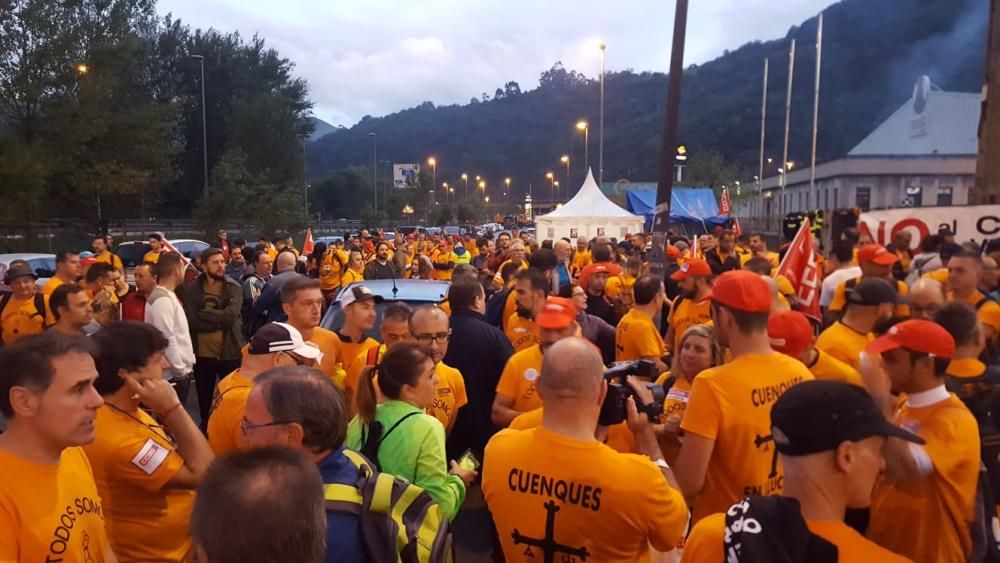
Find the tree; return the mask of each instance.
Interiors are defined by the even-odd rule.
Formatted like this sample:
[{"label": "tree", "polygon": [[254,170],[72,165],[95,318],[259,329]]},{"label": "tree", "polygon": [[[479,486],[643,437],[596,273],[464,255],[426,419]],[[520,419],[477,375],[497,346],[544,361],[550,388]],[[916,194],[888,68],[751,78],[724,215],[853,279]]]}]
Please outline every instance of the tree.
[{"label": "tree", "polygon": [[508,81],[504,86],[504,91],[505,97],[510,97],[517,96],[521,94],[521,90],[519,84],[514,81]]}]

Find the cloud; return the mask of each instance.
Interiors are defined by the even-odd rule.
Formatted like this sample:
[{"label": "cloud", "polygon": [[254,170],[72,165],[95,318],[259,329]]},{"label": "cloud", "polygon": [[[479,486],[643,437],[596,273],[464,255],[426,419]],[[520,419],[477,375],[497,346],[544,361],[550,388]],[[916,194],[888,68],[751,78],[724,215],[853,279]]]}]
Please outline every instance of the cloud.
[{"label": "cloud", "polygon": [[[514,80],[524,89],[536,87],[539,74],[559,60],[568,68],[596,77],[600,69],[599,41],[607,41],[607,70],[664,71],[668,65],[673,23],[673,3],[660,0],[623,0],[615,3],[601,0],[481,0],[474,2],[455,0],[338,0],[330,3],[311,0],[212,0],[159,0],[159,13],[170,13],[195,27],[213,27],[225,32],[238,31],[246,37],[258,32],[271,46],[296,63],[296,74],[309,82],[317,116],[335,125],[352,125],[365,115],[383,115],[427,101],[440,105],[462,103]],[[690,3],[685,60],[687,64],[707,61],[749,41],[783,36],[790,27],[817,13],[829,0],[786,0],[778,11],[772,0],[699,0]]]}]

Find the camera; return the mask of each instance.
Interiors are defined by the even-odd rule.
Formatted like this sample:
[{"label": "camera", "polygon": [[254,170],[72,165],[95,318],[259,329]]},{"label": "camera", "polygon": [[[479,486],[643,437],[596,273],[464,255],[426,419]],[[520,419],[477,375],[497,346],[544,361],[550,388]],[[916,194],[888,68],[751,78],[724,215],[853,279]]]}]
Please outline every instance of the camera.
[{"label": "camera", "polygon": [[599,420],[599,424],[603,426],[609,426],[623,422],[627,419],[627,413],[626,400],[630,397],[634,398],[639,412],[645,413],[650,420],[656,421],[662,413],[666,394],[663,387],[649,382],[642,383],[653,394],[653,401],[643,406],[630,385],[626,382],[625,378],[630,375],[652,379],[658,375],[654,362],[647,360],[634,360],[636,361],[615,362],[605,370],[604,377],[608,382],[608,392],[602,405]]}]

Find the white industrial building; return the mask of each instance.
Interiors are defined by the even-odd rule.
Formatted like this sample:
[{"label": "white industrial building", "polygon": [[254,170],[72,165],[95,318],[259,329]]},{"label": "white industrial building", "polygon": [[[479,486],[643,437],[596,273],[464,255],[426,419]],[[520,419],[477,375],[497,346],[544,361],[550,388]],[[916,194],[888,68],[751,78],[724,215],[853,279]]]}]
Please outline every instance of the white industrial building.
[{"label": "white industrial building", "polygon": [[[913,97],[875,129],[843,158],[816,165],[816,189],[819,208],[826,210],[857,207],[863,210],[906,207],[963,205],[969,203],[969,193],[974,184],[981,99],[979,94],[945,92],[932,86],[928,78],[924,77],[916,84]],[[746,216],[773,216],[786,213],[804,211],[818,206],[807,206],[811,178],[808,163],[797,163],[787,175],[783,189],[781,185],[780,163],[775,162],[766,169],[762,186],[763,197],[740,198],[736,214]]]}]

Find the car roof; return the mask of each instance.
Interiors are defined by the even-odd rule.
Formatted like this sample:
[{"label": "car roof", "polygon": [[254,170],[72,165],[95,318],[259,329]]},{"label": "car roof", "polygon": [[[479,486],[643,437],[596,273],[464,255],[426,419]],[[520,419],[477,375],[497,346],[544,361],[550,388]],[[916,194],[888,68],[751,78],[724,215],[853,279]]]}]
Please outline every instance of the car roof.
[{"label": "car roof", "polygon": [[[353,284],[367,287],[374,294],[382,297],[387,300],[399,301],[437,303],[442,302],[446,299],[450,282],[433,280],[383,279],[381,280],[368,280]],[[337,302],[339,303],[343,292],[338,297]],[[392,291],[395,284],[396,292]]]},{"label": "car roof", "polygon": [[0,254],[0,262],[7,263],[16,260],[29,260],[43,258],[55,258],[55,254],[33,253],[12,253],[8,254]]},{"label": "car roof", "polygon": [[[195,242],[199,243],[208,244],[203,241],[195,239],[167,239],[171,244],[189,242]],[[142,243],[148,243],[148,238],[146,239],[141,239],[121,242],[119,245],[131,244]]]}]

